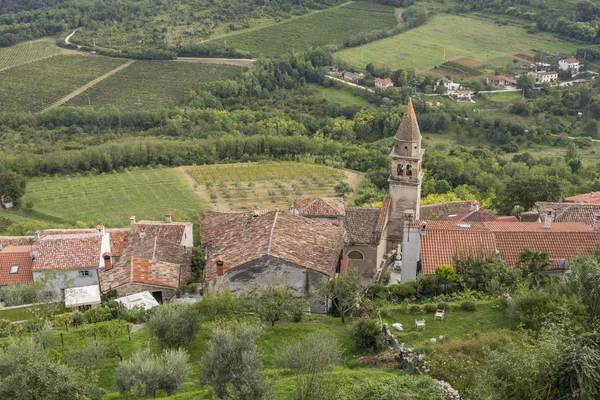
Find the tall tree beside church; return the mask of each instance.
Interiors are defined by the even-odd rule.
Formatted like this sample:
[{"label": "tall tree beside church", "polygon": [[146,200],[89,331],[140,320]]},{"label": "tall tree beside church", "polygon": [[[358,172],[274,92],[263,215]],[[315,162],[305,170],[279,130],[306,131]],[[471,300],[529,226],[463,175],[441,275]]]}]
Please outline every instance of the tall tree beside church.
[{"label": "tall tree beside church", "polygon": [[18,202],[19,200],[25,193],[27,182],[25,177],[13,171],[4,171],[0,176],[0,198],[2,198],[4,202]]}]

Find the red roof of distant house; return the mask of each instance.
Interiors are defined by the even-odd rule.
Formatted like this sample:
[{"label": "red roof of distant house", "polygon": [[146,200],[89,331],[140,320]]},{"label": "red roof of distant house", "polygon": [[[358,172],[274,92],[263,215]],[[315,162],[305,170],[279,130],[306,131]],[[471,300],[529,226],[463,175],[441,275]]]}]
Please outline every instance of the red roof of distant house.
[{"label": "red roof of distant house", "polygon": [[600,193],[591,192],[591,193],[582,194],[569,197],[565,198],[565,202],[570,202],[577,203],[577,202],[589,204],[600,204]]},{"label": "red roof of distant house", "polygon": [[505,82],[511,83],[516,85],[517,84],[517,80],[516,80],[512,78],[506,77],[504,78]]},{"label": "red roof of distant house", "polygon": [[579,63],[579,60],[575,58],[568,58],[563,61],[566,61],[568,64],[572,64]]},{"label": "red roof of distant house", "polygon": [[42,238],[37,245],[38,257],[34,260],[33,267],[33,271],[46,270],[88,268],[99,268],[101,255],[102,236],[96,233],[91,234],[69,235],[52,235]]},{"label": "red roof of distant house", "polygon": [[487,79],[489,81],[495,81],[506,80],[506,76],[488,76]]},{"label": "red roof of distant house", "polygon": [[374,81],[377,83],[379,83],[385,86],[392,85],[393,83],[391,79],[389,78],[381,79],[383,78],[376,78]]},{"label": "red roof of distant house", "polygon": [[295,199],[293,208],[295,209],[298,215],[309,217],[336,217],[345,215],[345,210],[344,199],[341,197],[311,197],[307,198],[299,198]]},{"label": "red roof of distant house", "polygon": [[425,235],[421,237],[421,249],[423,272],[427,274],[433,274],[437,266],[453,263],[454,258],[466,255],[494,257],[498,256],[503,260],[513,265],[517,262],[519,253],[528,248],[538,251],[546,251],[550,253],[553,269],[566,268],[560,260],[569,260],[580,254],[588,256],[594,254],[599,236],[590,226],[580,223],[552,223],[551,228],[544,228],[544,223],[528,222],[517,223],[496,220],[492,222],[457,223],[450,221],[428,221]]},{"label": "red roof of distant house", "polygon": [[[31,283],[33,280],[32,269],[33,261],[30,254],[33,247],[29,245],[27,246],[11,246],[3,248],[0,252],[0,286],[9,285],[19,283]],[[11,273],[11,267],[18,266],[16,273]]]}]

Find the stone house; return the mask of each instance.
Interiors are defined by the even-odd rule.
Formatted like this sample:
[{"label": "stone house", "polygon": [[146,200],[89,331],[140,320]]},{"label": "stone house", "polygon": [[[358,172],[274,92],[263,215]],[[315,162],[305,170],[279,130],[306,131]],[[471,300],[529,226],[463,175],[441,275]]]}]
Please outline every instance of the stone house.
[{"label": "stone house", "polygon": [[205,290],[211,291],[226,289],[238,294],[254,286],[262,286],[272,282],[287,284],[297,296],[311,296],[311,311],[324,313],[327,309],[326,299],[316,296],[317,285],[342,271],[343,230],[339,225],[326,222],[317,221],[287,212],[276,211],[266,212],[233,213],[204,211],[201,218],[201,240],[206,249],[207,262],[204,271]]}]

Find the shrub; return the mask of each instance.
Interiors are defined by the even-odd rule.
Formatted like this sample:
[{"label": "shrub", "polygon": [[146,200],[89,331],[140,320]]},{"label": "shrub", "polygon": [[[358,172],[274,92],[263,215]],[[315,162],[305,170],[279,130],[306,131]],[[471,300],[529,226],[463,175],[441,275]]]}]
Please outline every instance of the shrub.
[{"label": "shrub", "polygon": [[437,303],[437,308],[440,309],[442,309],[448,311],[450,310],[450,305],[448,303],[442,302],[438,304]]},{"label": "shrub", "polygon": [[389,288],[382,284],[374,284],[366,287],[365,293],[368,298],[372,300],[378,299],[385,300],[389,298],[390,292]]},{"label": "shrub", "polygon": [[0,319],[0,337],[8,337],[11,333],[11,321],[7,319]]},{"label": "shrub", "polygon": [[463,311],[471,312],[476,311],[476,304],[472,301],[465,301],[460,304],[460,309]]},{"label": "shrub", "polygon": [[416,282],[406,282],[408,283],[396,284],[389,286],[388,290],[391,297],[394,297],[397,301],[401,301],[408,298],[416,296],[417,290]]},{"label": "shrub", "polygon": [[424,307],[424,312],[427,313],[435,313],[437,309],[436,305],[434,304],[425,304]]},{"label": "shrub", "polygon": [[96,323],[108,320],[111,316],[112,313],[110,308],[105,306],[94,306],[89,309],[84,313],[83,318],[85,323]]},{"label": "shrub", "polygon": [[379,352],[382,348],[381,343],[378,343],[378,336],[381,332],[381,327],[379,322],[373,319],[367,318],[361,318],[352,325],[352,337],[356,350],[360,352]]},{"label": "shrub", "polygon": [[426,296],[429,297],[437,294],[438,288],[438,277],[435,275],[429,275],[419,274],[416,279],[417,285],[417,293],[422,296]]},{"label": "shrub", "polygon": [[217,292],[207,293],[203,296],[203,300],[195,304],[200,313],[200,316],[209,320],[213,321],[219,318],[224,319],[230,319],[236,317],[236,315],[244,311],[243,305],[239,298],[234,294],[227,290]]},{"label": "shrub", "polygon": [[306,311],[310,305],[309,301],[303,297],[299,297],[301,298],[296,298],[291,302],[290,307],[290,317],[293,322],[301,322],[305,315]]},{"label": "shrub", "polygon": [[0,297],[4,302],[6,306],[14,306],[33,303],[37,301],[38,298],[37,293],[37,287],[33,284],[16,283],[16,284],[10,285],[0,288]]},{"label": "shrub", "polygon": [[416,314],[421,313],[421,307],[418,305],[411,305],[409,309],[409,312],[412,314]]},{"label": "shrub", "polygon": [[199,328],[198,313],[197,309],[191,305],[186,305],[165,304],[154,308],[151,316],[145,326],[151,334],[156,337],[159,343],[162,348],[174,348],[181,347],[193,340]]},{"label": "shrub", "polygon": [[443,400],[444,397],[432,380],[421,377],[403,375],[376,379],[370,379],[360,383],[352,387],[352,391],[349,395],[351,399],[361,400],[366,399],[401,399],[424,400]]}]

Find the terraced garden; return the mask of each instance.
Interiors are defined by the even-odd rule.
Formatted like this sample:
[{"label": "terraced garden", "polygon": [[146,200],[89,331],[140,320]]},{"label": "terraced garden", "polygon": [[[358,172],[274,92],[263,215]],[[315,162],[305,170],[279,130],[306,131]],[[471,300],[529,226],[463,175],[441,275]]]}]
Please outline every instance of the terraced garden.
[{"label": "terraced garden", "polygon": [[232,79],[242,73],[246,68],[220,64],[189,63],[169,61],[135,61],[132,65],[104,80],[65,104],[69,106],[116,107],[125,111],[132,111],[145,109],[168,108],[182,105],[188,93],[198,87],[199,83],[217,80]]},{"label": "terraced garden", "polygon": [[240,33],[222,38],[213,40],[214,43],[225,46],[225,38],[229,47],[237,48],[238,50],[249,51],[254,55],[275,56],[292,51],[303,51],[313,47],[339,43],[350,37],[354,37],[362,32],[367,32],[390,28],[397,25],[394,7],[365,2],[353,2],[340,7],[333,8],[319,12],[315,12],[302,17],[263,28]]},{"label": "terraced garden", "polygon": [[33,112],[42,110],[61,98],[94,79],[103,75],[126,62],[126,60],[97,56],[63,55],[29,63],[5,70],[0,72],[0,111],[24,112],[29,111]]},{"label": "terraced garden", "polygon": [[335,58],[362,69],[368,63],[387,66],[393,70],[398,68],[413,69],[418,72],[426,71],[447,61],[461,58],[469,58],[484,64],[498,62],[511,62],[517,53],[528,52],[534,49],[541,49],[554,53],[559,52],[571,54],[575,51],[577,44],[564,41],[549,33],[529,34],[524,28],[498,25],[489,20],[472,17],[444,14],[438,14],[424,25],[392,37],[373,42],[359,47],[346,49],[335,54]]},{"label": "terraced garden", "polygon": [[60,54],[60,49],[53,41],[45,39],[35,41],[25,42],[13,46],[0,49],[0,71],[20,65],[58,55]]}]

